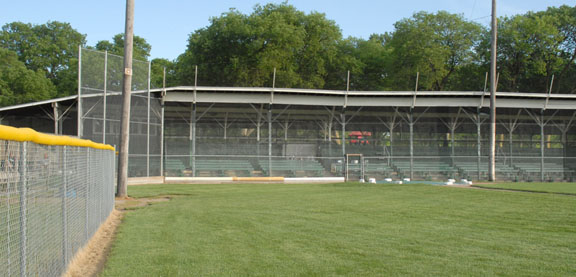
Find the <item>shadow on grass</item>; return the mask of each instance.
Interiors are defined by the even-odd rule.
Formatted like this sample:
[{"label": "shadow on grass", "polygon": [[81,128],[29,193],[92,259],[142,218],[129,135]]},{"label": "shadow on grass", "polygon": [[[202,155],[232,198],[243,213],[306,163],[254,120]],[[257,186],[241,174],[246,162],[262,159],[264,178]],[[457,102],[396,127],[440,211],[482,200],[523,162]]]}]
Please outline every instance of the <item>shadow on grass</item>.
[{"label": "shadow on grass", "polygon": [[534,193],[543,194],[568,195],[566,196],[576,196],[576,193],[560,192],[545,191],[517,188],[503,188],[486,186],[478,185],[472,185],[471,187],[482,189],[491,190],[507,191],[514,192]]}]

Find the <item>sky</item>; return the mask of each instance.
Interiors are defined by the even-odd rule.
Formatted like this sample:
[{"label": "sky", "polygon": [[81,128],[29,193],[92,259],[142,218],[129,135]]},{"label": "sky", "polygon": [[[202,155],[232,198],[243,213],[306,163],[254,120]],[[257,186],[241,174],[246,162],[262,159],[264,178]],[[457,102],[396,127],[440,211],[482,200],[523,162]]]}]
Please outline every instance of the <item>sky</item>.
[{"label": "sky", "polygon": [[[394,23],[402,19],[411,17],[415,12],[424,11],[434,13],[441,10],[463,15],[467,19],[488,26],[490,22],[491,0],[353,0],[289,0],[288,3],[307,13],[314,11],[324,13],[328,19],[335,21],[342,31],[344,37],[350,36],[367,39],[373,33],[381,34],[394,31]],[[172,61],[186,50],[188,37],[193,31],[209,26],[211,17],[217,17],[233,8],[245,14],[250,14],[256,4],[281,3],[285,1],[267,0],[209,0],[197,1],[175,0],[135,0],[135,11],[134,34],[144,38],[152,46],[151,58],[165,58]],[[124,33],[125,1],[119,0],[55,0],[51,1],[41,0],[13,1],[3,0],[0,6],[0,26],[16,21],[35,24],[43,24],[49,21],[69,22],[75,30],[87,36],[87,45],[94,46],[99,40],[111,40],[114,34]],[[497,0],[497,16],[511,16],[532,11],[541,11],[550,6],[576,5],[576,0]]]}]

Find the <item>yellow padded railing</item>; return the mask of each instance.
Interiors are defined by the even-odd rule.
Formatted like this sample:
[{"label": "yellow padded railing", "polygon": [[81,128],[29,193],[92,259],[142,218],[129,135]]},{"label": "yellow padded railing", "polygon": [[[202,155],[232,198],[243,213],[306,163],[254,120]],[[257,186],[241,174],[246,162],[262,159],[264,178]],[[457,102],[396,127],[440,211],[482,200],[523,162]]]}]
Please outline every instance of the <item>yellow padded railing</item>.
[{"label": "yellow padded railing", "polygon": [[113,146],[94,142],[89,140],[76,138],[65,136],[52,135],[40,133],[30,128],[17,128],[8,126],[0,125],[0,140],[24,141],[28,141],[44,145],[76,146],[77,147],[88,147],[97,149],[116,151]]}]

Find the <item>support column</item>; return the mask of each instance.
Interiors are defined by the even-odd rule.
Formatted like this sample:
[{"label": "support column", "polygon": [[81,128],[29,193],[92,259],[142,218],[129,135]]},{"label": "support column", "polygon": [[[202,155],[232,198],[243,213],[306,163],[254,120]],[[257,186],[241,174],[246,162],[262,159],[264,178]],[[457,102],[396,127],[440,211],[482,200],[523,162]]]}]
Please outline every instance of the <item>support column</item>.
[{"label": "support column", "polygon": [[53,104],[52,102],[53,111],[54,129],[54,134],[58,135],[59,133],[59,106],[58,102],[54,102]]},{"label": "support column", "polygon": [[289,120],[288,116],[285,120],[284,125],[284,140],[287,141],[288,139],[288,130],[290,126],[289,125]]},{"label": "support column", "polygon": [[393,137],[394,137],[393,133],[395,125],[394,127],[395,122],[394,124],[393,122],[390,128],[389,127],[390,139],[389,155],[388,164],[390,167],[393,162],[394,156],[394,149],[393,144],[394,146],[394,141]]},{"label": "support column", "polygon": [[[562,131],[562,136],[561,136],[563,151],[562,150],[563,155],[562,160],[562,164],[564,171],[568,171],[569,170],[567,161],[568,157],[567,146],[567,131]],[[566,172],[565,172],[563,177],[565,181],[566,180],[568,179],[567,176]]]},{"label": "support column", "polygon": [[269,104],[267,117],[268,123],[268,169],[269,177],[272,177],[272,104]]},{"label": "support column", "polygon": [[343,108],[341,114],[340,113],[341,119],[342,130],[341,139],[342,152],[343,162],[343,172],[346,176],[346,166],[347,161],[346,156],[346,141],[345,137],[346,129],[346,118],[345,111],[346,113],[346,108]]},{"label": "support column", "polygon": [[512,168],[513,164],[513,131],[509,130],[509,164]]},{"label": "support column", "polygon": [[544,159],[545,155],[545,149],[544,151],[545,146],[544,135],[545,137],[544,126],[545,128],[544,114],[544,110],[541,110],[540,115],[540,134],[541,138],[540,141],[541,166],[540,164],[541,170],[541,181],[544,182],[545,180],[545,176],[544,171],[545,167],[545,163]]},{"label": "support column", "polygon": [[[258,113],[257,124],[256,122],[257,130],[257,141],[259,146],[260,143],[260,139],[261,133],[260,135],[261,123],[262,125],[261,120],[261,115],[262,114]],[[257,147],[259,148],[261,147]]]},{"label": "support column", "polygon": [[148,66],[147,87],[147,137],[146,146],[147,144],[146,153],[146,177],[150,177],[150,126],[151,104],[151,91],[150,93],[151,85],[151,64],[152,63],[148,62]]},{"label": "support column", "polygon": [[160,160],[161,158],[160,165],[160,176],[164,176],[164,164],[165,160],[164,153],[164,123],[165,117],[164,119],[165,105],[164,98],[166,94],[166,69],[164,66],[163,71],[163,88],[161,96],[161,119],[160,140]]},{"label": "support column", "polygon": [[223,130],[224,128],[224,137],[225,143],[227,139],[227,135],[228,121],[228,113],[225,113],[224,125]]},{"label": "support column", "polygon": [[165,160],[164,153],[165,148],[164,141],[164,125],[165,115],[164,117],[165,111],[164,102],[162,99],[161,108],[161,119],[160,138],[160,160],[161,158],[160,165],[160,176],[164,176],[164,164]]},{"label": "support column", "polygon": [[455,128],[450,128],[451,140],[451,155],[452,165],[454,165],[455,151]]},{"label": "support column", "polygon": [[409,148],[410,154],[410,178],[412,181],[413,177],[413,169],[414,163],[413,156],[414,158],[413,145],[414,140],[413,133],[414,122],[413,113],[413,109],[414,108],[410,109],[409,117],[410,137],[410,150]]},{"label": "support column", "polygon": [[[545,121],[544,118],[545,111],[544,109],[540,110],[540,112],[539,116],[535,113],[531,112],[527,109],[525,109],[526,111],[539,126],[540,128],[540,148],[541,154],[540,152],[541,158],[540,156],[541,170],[541,181],[544,181],[544,177],[545,163],[544,159],[545,157],[545,143],[544,139],[545,135],[545,127],[551,119],[555,116],[558,111],[558,110],[553,114],[550,116],[548,121]],[[570,124],[574,118],[574,116],[570,121],[569,125]]]},{"label": "support column", "polygon": [[482,179],[481,178],[481,130],[480,110],[480,108],[478,108],[477,111],[476,119],[477,131],[477,168],[478,180]]},{"label": "support column", "polygon": [[332,157],[332,146],[333,148],[332,141],[332,133],[334,117],[334,115],[333,113],[329,116],[327,129],[328,135],[328,156],[331,157]]},{"label": "support column", "polygon": [[192,171],[192,176],[195,177],[196,175],[196,113],[197,107],[196,103],[192,103],[190,118],[190,134],[189,138],[190,142],[190,164]]}]

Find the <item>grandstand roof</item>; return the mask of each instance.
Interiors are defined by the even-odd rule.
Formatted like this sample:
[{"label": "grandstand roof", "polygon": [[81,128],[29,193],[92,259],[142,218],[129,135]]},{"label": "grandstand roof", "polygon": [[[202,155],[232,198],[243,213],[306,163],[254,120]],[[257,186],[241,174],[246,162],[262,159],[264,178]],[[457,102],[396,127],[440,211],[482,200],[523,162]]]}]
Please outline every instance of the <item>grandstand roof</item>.
[{"label": "grandstand roof", "polygon": [[[243,87],[234,87],[181,86],[162,89],[151,89],[152,94],[161,95],[165,90],[165,102],[227,103],[278,104],[289,105],[347,106],[420,107],[489,107],[490,92],[476,91],[353,91],[279,88]],[[576,109],[576,95],[570,94],[558,94],[511,92],[497,92],[497,107],[506,108],[562,109]],[[0,107],[0,112],[61,102],[73,101],[77,100],[77,95],[5,107]],[[83,96],[88,97],[101,96],[102,92]],[[109,92],[108,95],[117,95],[121,92]],[[145,93],[145,91],[134,91],[133,93]]]}]

